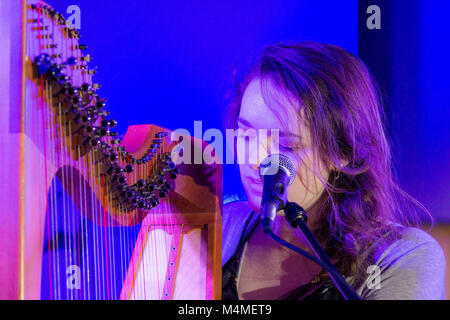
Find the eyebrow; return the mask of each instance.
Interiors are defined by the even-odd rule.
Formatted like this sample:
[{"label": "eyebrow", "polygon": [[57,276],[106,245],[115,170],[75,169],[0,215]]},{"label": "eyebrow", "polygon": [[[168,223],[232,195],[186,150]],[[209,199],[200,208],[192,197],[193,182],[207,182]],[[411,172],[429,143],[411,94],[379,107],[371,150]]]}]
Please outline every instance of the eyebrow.
[{"label": "eyebrow", "polygon": [[[279,132],[279,136],[282,137],[286,137],[290,138],[292,137],[296,138],[300,138],[302,137],[294,133],[290,132],[285,132],[280,130]],[[247,120],[242,118],[238,118],[237,122],[245,126],[250,128],[254,128],[252,124]],[[268,130],[270,130],[269,128]]]},{"label": "eyebrow", "polygon": [[240,123],[245,126],[248,127],[253,128],[253,125],[247,120],[242,118],[238,118],[237,122],[238,124]]},{"label": "eyebrow", "polygon": [[280,137],[289,137],[300,138],[302,137],[294,133],[290,132],[288,132],[280,131],[279,133]]}]

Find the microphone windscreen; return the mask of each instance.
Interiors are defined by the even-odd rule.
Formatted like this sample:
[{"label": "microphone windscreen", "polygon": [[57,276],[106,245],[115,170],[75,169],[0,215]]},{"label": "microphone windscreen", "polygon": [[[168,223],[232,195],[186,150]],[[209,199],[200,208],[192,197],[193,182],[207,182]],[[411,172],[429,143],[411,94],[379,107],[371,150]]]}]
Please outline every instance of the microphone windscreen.
[{"label": "microphone windscreen", "polygon": [[259,172],[260,176],[273,175],[277,174],[280,169],[284,171],[289,177],[289,181],[288,185],[292,184],[295,178],[296,174],[296,170],[294,162],[288,157],[282,154],[272,154],[265,158],[261,163],[259,168]]}]

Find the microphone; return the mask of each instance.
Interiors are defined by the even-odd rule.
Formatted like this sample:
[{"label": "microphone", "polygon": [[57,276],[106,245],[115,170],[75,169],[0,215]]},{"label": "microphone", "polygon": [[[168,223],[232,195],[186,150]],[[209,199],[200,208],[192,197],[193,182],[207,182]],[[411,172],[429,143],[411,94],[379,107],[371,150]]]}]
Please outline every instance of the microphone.
[{"label": "microphone", "polygon": [[264,232],[265,233],[272,230],[272,225],[278,211],[284,208],[287,201],[287,187],[294,181],[296,174],[296,169],[292,160],[283,154],[273,154],[264,159],[260,164],[259,171],[260,176],[263,177],[263,193],[261,202],[262,224]]}]

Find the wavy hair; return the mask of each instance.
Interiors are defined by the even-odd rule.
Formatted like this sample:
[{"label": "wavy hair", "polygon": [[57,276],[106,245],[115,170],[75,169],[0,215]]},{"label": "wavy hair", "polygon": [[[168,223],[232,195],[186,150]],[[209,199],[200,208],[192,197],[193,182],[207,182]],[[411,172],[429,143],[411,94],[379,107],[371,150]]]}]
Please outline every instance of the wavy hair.
[{"label": "wavy hair", "polygon": [[[313,42],[302,42],[294,44],[274,44],[265,48],[260,58],[243,79],[236,84],[227,109],[227,125],[235,128],[243,94],[248,84],[255,78],[259,78],[264,101],[274,101],[266,87],[270,85],[300,106],[299,119],[305,123],[310,136],[314,155],[314,169],[325,187],[320,197],[309,211],[318,223],[313,231],[331,258],[335,260],[337,268],[346,276],[356,276],[356,281],[363,280],[367,265],[372,264],[377,252],[399,238],[404,227],[420,225],[421,218],[431,216],[424,207],[400,188],[394,174],[390,144],[385,132],[385,118],[381,95],[375,81],[363,61],[346,50],[337,46]],[[319,175],[319,161],[331,169],[327,178]],[[266,103],[278,115],[283,103]]]}]

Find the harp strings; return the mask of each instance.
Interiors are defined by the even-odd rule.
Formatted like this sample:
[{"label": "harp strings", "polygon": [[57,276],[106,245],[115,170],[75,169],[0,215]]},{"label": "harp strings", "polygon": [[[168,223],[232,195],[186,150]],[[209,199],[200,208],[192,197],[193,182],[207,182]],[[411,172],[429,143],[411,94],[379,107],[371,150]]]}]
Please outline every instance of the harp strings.
[{"label": "harp strings", "polygon": [[[39,95],[39,107],[41,114],[41,119],[42,141],[43,148],[44,154],[44,175],[43,179],[44,183],[44,190],[48,190],[48,182],[47,177],[48,171],[46,159],[47,159],[47,146],[45,118],[45,102],[43,76],[41,75],[38,86],[39,90],[38,97]],[[53,271],[50,257],[51,243],[50,219],[49,212],[46,216],[46,222],[48,231],[47,234],[47,243],[49,272],[50,298],[51,300],[53,297],[52,288],[51,283],[52,285]],[[40,10],[38,10],[37,18],[38,32],[38,42],[38,50],[39,53],[42,47],[41,42],[41,19]],[[40,119],[35,119],[38,121]],[[44,200],[47,201],[47,199]]]},{"label": "harp strings", "polygon": [[[69,244],[68,251],[68,265],[76,268],[80,268],[81,264],[79,259],[80,255],[78,242],[75,236],[78,235],[79,231],[75,224],[76,209],[74,205],[70,203],[70,197],[67,197],[68,207],[69,209],[65,216],[68,226],[68,240]],[[66,163],[65,167],[68,172],[69,183],[68,187],[70,191],[69,195],[75,195],[74,177],[75,171],[79,171],[79,162],[73,159],[72,131],[76,128],[71,127],[75,124],[70,120],[67,125],[68,127],[68,134],[64,139],[67,143]],[[63,55],[66,59],[73,53],[69,45],[73,45],[73,38],[68,40],[63,47]],[[75,290],[70,290],[66,284],[66,287],[69,292],[69,296],[71,300],[75,299],[74,294],[78,292],[78,284],[75,282]],[[71,72],[72,80],[76,81],[73,72]],[[67,74],[71,71],[67,69]],[[70,168],[75,168],[78,170],[73,170]]]},{"label": "harp strings", "polygon": [[[139,213],[137,209],[131,209],[120,204],[113,206],[113,196],[104,175],[100,175],[102,163],[94,158],[94,151],[83,154],[81,145],[72,139],[73,132],[79,129],[76,124],[66,118],[66,106],[55,94],[52,84],[41,75],[39,79],[37,106],[28,110],[35,121],[30,127],[43,150],[42,177],[44,188],[48,191],[46,202],[48,211],[45,216],[47,232],[47,237],[44,241],[47,248],[48,280],[49,299],[112,299],[120,290],[119,286],[127,273],[129,267],[133,268],[133,275],[137,274],[135,259],[133,255],[136,228],[123,226],[132,226],[131,216],[136,218]],[[178,229],[174,228],[170,213],[170,199],[167,193],[160,205],[149,212],[155,216],[155,225],[142,223],[141,230],[147,230],[139,233],[143,252],[146,244],[146,236],[150,235],[153,248],[151,261],[156,260],[153,269],[146,266],[147,261],[141,256],[143,281],[134,282],[133,297],[154,298],[161,298],[173,292],[164,292],[167,267],[164,262],[170,263],[169,259],[173,240]],[[59,26],[51,19],[50,31],[53,38],[42,37],[42,25],[41,3],[37,2],[38,10],[28,10],[31,16],[37,20],[38,42],[31,37],[27,43],[27,50],[32,58],[48,50],[55,57],[64,61],[79,51],[75,49],[77,42],[76,38],[64,36]],[[150,177],[158,173],[158,165],[165,153],[164,143],[165,137],[162,137],[163,142],[151,161],[147,163],[138,163],[134,171],[126,175],[129,181],[136,182],[139,177],[144,177],[147,183],[152,183]],[[75,85],[92,82],[92,75],[66,65],[67,74]],[[68,267],[76,267],[80,273],[79,287],[69,288]],[[58,178],[66,193],[62,196],[57,192]],[[58,177],[49,181],[55,169],[59,170]],[[120,157],[118,162],[124,167],[128,161]],[[110,146],[112,137],[108,136],[103,139]],[[60,47],[45,46],[54,43]],[[156,287],[146,285],[156,282]],[[117,152],[117,146],[112,148]],[[115,229],[115,225],[122,226]]]},{"label": "harp strings", "polygon": [[[66,207],[67,211],[64,212],[65,226],[65,233],[67,240],[67,246],[65,251],[66,255],[66,269],[76,265],[73,256],[75,252],[73,249],[74,242],[73,239],[74,231],[73,229],[72,218],[75,214],[74,207],[71,203],[70,199],[70,195],[72,195],[73,187],[73,170],[70,169],[74,167],[71,154],[72,150],[71,133],[72,135],[72,121],[69,121],[66,125],[68,129],[68,135],[64,136],[64,141],[66,144],[64,149],[68,151],[65,154],[65,165],[64,167],[67,173],[66,178],[68,179],[67,183],[67,187],[69,191],[69,196],[65,196],[66,202]],[[74,289],[68,286],[70,282],[66,283],[66,287],[67,295],[68,299],[73,300],[74,298]],[[67,47],[71,41],[69,40],[63,48],[64,52],[64,56],[67,60],[68,55],[70,52]]]},{"label": "harp strings", "polygon": [[[142,262],[143,278],[143,282],[144,283],[140,284],[140,289],[141,293],[140,295],[141,297],[144,296],[144,300],[146,291],[145,288],[146,283],[145,270],[146,270],[145,265],[145,257],[143,254],[141,260]],[[137,177],[138,171],[142,170],[141,169],[140,165],[137,165],[136,168],[133,173],[135,182],[137,181]],[[139,234],[141,243],[144,243],[143,248],[144,249],[145,248],[145,244],[144,242],[146,237],[144,234],[144,232],[140,232]],[[138,214],[137,210],[136,209],[136,214]],[[147,233],[148,231],[148,226],[147,228]]]},{"label": "harp strings", "polygon": [[[79,206],[79,222],[77,230],[78,242],[78,251],[77,249],[78,257],[78,266],[80,266],[81,275],[85,275],[82,280],[90,273],[85,270],[90,267],[87,259],[90,257],[85,252],[89,247],[88,235],[87,228],[83,229],[83,221],[88,219],[82,217],[87,215],[85,199],[82,194],[81,186],[84,185],[84,178],[82,174],[84,165],[83,166],[84,158],[81,158],[81,147],[78,143],[74,151],[73,147],[71,152],[76,152],[76,160],[77,167],[79,192],[78,197],[80,205]],[[81,299],[85,299],[86,293],[86,289],[89,290],[89,285],[83,285],[83,281],[80,284],[82,290],[81,291],[82,295]],[[86,76],[82,73],[83,83],[89,82],[90,83],[92,79],[86,79]],[[72,48],[74,48],[75,43],[72,38]],[[72,68],[71,73],[74,78],[74,73]],[[86,243],[84,241],[86,238]],[[74,192],[75,195],[75,189]]]}]

